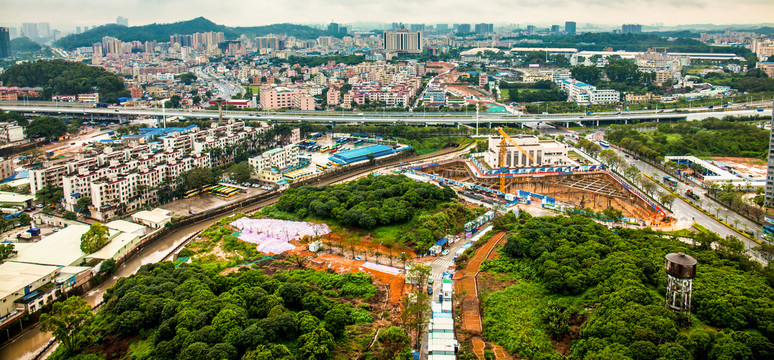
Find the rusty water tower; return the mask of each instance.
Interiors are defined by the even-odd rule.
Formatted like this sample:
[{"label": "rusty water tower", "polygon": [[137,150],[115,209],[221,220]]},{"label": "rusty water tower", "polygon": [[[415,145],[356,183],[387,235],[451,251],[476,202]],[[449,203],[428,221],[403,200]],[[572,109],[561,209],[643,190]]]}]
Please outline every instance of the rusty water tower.
[{"label": "rusty water tower", "polygon": [[696,270],[697,260],[691,256],[683,253],[670,253],[666,255],[665,269],[668,279],[665,303],[666,307],[687,318],[690,323],[691,309],[692,287],[692,281],[696,274]]}]

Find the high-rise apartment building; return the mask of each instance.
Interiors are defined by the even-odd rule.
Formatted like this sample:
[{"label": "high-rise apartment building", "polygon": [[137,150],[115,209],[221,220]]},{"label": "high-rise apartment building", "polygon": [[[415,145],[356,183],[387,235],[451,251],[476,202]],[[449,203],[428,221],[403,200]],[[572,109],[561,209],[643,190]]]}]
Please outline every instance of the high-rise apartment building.
[{"label": "high-rise apartment building", "polygon": [[471,33],[471,28],[470,24],[458,24],[457,27],[457,33],[464,34]]},{"label": "high-rise apartment building", "polygon": [[36,23],[23,23],[22,26],[22,35],[31,39],[39,38],[38,33],[38,28]]},{"label": "high-rise apartment building", "polygon": [[436,26],[436,30],[439,32],[448,32],[449,30],[449,25],[447,24],[437,24]]},{"label": "high-rise apartment building", "polygon": [[400,29],[393,31],[385,31],[384,36],[384,48],[385,52],[408,53],[421,53],[422,49],[422,35],[421,31],[411,31],[404,29]]},{"label": "high-rise apartment building", "polygon": [[129,27],[128,18],[120,16],[118,16],[116,22],[116,24],[125,26]]},{"label": "high-rise apartment building", "polygon": [[634,34],[638,34],[642,32],[642,25],[638,24],[626,24],[622,25],[621,33],[624,34],[632,33]]},{"label": "high-rise apartment building", "polygon": [[478,34],[487,34],[492,33],[494,32],[493,28],[493,24],[481,23],[475,25],[475,33]]},{"label": "high-rise apartment building", "polygon": [[4,27],[0,27],[0,58],[5,58],[10,57],[10,35],[9,28]]},{"label": "high-rise apartment building", "polygon": [[[774,126],[773,126],[770,132],[770,143],[768,161],[768,165],[766,185],[765,192],[765,204],[769,206],[774,206]],[[773,116],[772,119],[771,124],[774,125],[774,118]],[[774,109],[772,109],[772,115],[774,115]]]},{"label": "high-rise apartment building", "polygon": [[328,26],[328,31],[331,33],[338,33],[339,31],[339,25],[340,24],[331,22]]},{"label": "high-rise apartment building", "polygon": [[551,32],[552,34],[556,34],[560,32],[560,26],[558,25],[552,25],[551,28]]},{"label": "high-rise apartment building", "polygon": [[37,25],[38,30],[38,36],[41,37],[47,37],[51,36],[51,32],[49,23],[45,22],[42,22]]},{"label": "high-rise apartment building", "polygon": [[565,33],[569,35],[575,35],[576,33],[576,22],[568,21],[566,22],[565,23]]},{"label": "high-rise apartment building", "polygon": [[281,41],[276,37],[270,36],[265,37],[257,37],[255,40],[255,44],[258,49],[263,49],[280,50],[282,49],[281,45]]},{"label": "high-rise apartment building", "polygon": [[410,26],[410,30],[415,32],[420,31],[425,31],[425,25],[423,24],[411,24]]}]

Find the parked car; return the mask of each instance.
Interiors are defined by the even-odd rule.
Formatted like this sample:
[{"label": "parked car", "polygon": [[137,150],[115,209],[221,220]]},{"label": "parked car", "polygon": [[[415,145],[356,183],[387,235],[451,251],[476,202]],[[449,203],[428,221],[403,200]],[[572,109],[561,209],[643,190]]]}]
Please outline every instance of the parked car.
[{"label": "parked car", "polygon": [[432,285],[428,285],[427,288],[427,293],[428,295],[432,295],[433,293],[433,289]]},{"label": "parked car", "polygon": [[442,256],[445,256],[449,254],[450,252],[450,250],[449,249],[445,249],[444,251],[443,249]]},{"label": "parked car", "polygon": [[60,228],[56,227],[55,226],[52,230],[52,231],[57,232],[61,230]]}]

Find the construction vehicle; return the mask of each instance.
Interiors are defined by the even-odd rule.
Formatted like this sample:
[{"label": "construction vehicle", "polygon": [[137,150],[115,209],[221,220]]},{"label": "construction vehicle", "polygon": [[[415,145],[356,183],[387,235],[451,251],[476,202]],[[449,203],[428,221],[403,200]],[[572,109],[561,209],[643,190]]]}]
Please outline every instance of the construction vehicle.
[{"label": "construction vehicle", "polygon": [[537,162],[535,158],[525,150],[521,147],[508,135],[503,131],[501,127],[497,127],[497,131],[502,135],[502,139],[500,143],[499,163],[501,171],[499,175],[500,185],[500,192],[505,192],[505,174],[504,174],[506,150],[508,141],[512,145],[516,147],[519,151],[525,155],[533,162]]},{"label": "construction vehicle", "polygon": [[685,195],[688,197],[694,200],[698,200],[699,198],[699,196],[690,189],[687,189]]}]

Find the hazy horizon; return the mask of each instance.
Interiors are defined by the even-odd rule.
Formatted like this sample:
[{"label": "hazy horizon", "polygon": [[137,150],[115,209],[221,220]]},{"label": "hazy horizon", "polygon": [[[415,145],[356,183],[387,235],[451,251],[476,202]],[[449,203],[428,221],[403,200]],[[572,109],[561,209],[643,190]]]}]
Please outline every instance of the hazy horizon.
[{"label": "hazy horizon", "polygon": [[[539,25],[558,24],[563,25],[565,21],[575,21],[580,29],[588,23],[614,27],[626,23],[636,23],[646,25],[659,24],[664,27],[697,24],[736,25],[771,23],[774,12],[774,2],[767,0],[741,0],[734,2],[688,0],[680,2],[661,0],[636,1],[630,0],[593,0],[582,3],[564,0],[495,0],[480,4],[473,8],[461,0],[432,0],[420,3],[403,0],[384,2],[363,3],[356,0],[289,0],[267,7],[255,2],[235,1],[224,3],[196,0],[178,1],[127,0],[115,3],[93,0],[73,0],[64,5],[58,0],[0,0],[0,25],[17,26],[25,22],[49,22],[52,28],[69,31],[78,26],[89,26],[115,23],[117,15],[129,18],[129,26],[183,21],[202,16],[218,24],[230,26],[256,26],[280,23],[311,24],[337,23],[461,23],[530,24]],[[732,6],[734,11],[717,11]]]}]

